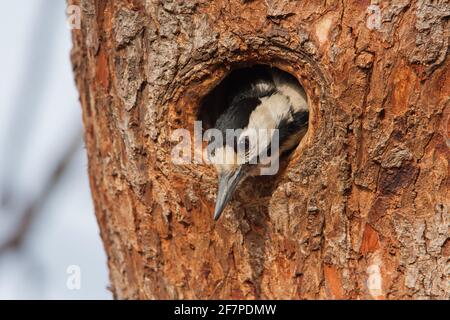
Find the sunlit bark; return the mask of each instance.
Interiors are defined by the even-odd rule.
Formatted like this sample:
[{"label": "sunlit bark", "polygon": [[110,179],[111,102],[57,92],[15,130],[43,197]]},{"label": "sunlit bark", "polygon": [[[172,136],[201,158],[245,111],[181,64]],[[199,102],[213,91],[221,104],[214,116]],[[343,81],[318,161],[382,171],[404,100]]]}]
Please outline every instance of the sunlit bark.
[{"label": "sunlit bark", "polygon": [[[92,192],[101,233],[108,256],[112,291],[117,298],[260,298],[281,299],[316,298],[327,299],[386,298],[390,299],[449,298],[448,276],[449,240],[449,141],[450,69],[448,50],[450,5],[443,1],[378,1],[369,8],[370,1],[243,1],[237,0],[141,1],[137,0],[119,1],[84,0],[73,4],[82,6],[81,30],[73,30],[73,63],[83,111]],[[233,68],[253,63],[271,64],[295,75],[307,90],[311,111],[309,131],[301,144],[294,152],[286,168],[275,177],[250,179],[242,185],[220,221],[212,220],[217,178],[212,168],[204,164],[176,165],[171,160],[171,133],[178,128],[193,130],[200,101]]]}]

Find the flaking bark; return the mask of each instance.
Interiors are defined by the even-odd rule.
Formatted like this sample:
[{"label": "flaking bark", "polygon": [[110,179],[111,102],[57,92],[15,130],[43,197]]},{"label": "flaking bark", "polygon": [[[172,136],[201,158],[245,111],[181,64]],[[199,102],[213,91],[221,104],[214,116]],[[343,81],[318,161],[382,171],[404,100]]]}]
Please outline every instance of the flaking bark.
[{"label": "flaking bark", "polygon": [[[108,258],[112,291],[116,298],[161,299],[171,298],[355,299],[359,298],[417,299],[450,298],[449,279],[449,145],[450,67],[448,55],[450,5],[448,1],[371,1],[381,9],[381,26],[370,29],[367,24],[369,1],[243,1],[237,0],[139,1],[73,0],[82,10],[82,30],[74,30],[72,59],[82,106],[92,192],[98,221]],[[234,68],[254,63],[270,64],[295,75],[305,88],[310,102],[311,114],[308,134],[290,158],[288,167],[275,177],[252,178],[241,186],[229,208],[219,222],[212,221],[217,179],[212,168],[201,164],[179,166],[171,163],[171,132],[179,127],[192,130],[201,99]]]}]

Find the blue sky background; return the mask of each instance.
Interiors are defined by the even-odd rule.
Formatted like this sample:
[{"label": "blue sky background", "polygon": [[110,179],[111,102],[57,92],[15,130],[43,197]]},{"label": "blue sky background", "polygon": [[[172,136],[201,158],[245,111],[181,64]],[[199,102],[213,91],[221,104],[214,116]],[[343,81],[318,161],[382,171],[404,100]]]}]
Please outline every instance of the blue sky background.
[{"label": "blue sky background", "polygon": [[[10,193],[9,202],[0,206],[0,246],[18,230],[24,208],[41,194],[55,167],[71,144],[76,141],[81,131],[81,114],[69,57],[71,45],[70,30],[66,24],[65,1],[43,0],[2,1],[0,5],[0,37],[2,45],[0,58],[0,194]],[[106,259],[95,218],[88,183],[86,157],[84,147],[81,142],[53,191],[45,198],[25,234],[23,244],[17,248],[0,252],[0,299],[111,299],[111,293],[107,290],[108,278]],[[69,276],[66,271],[70,265],[78,265],[81,271],[81,290],[69,290],[66,283]]]}]

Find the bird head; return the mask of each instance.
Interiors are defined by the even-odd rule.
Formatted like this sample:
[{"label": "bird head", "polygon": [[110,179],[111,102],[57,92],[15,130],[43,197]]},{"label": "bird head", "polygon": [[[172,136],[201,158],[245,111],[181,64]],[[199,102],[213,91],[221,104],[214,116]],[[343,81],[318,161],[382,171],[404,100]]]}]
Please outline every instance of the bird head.
[{"label": "bird head", "polygon": [[[231,143],[228,141],[220,145],[210,153],[210,160],[214,166],[218,175],[218,189],[214,214],[214,220],[218,219],[240,183],[250,176],[258,174],[258,170],[261,165],[260,160],[262,157],[262,151],[267,149],[270,144],[266,135],[264,139],[257,135],[258,130],[247,129],[241,130],[232,130],[234,135]],[[267,158],[267,154],[264,156]]]},{"label": "bird head", "polygon": [[[233,93],[229,107],[218,117],[213,129],[219,134],[214,139],[213,148],[208,157],[216,169],[218,176],[218,189],[214,214],[214,220],[218,219],[238,186],[243,181],[250,175],[275,175],[278,171],[278,156],[298,145],[308,122],[308,110],[305,92],[292,77],[286,77],[280,74],[269,72],[268,76],[261,77],[257,76],[251,82],[242,84],[239,90]],[[269,164],[269,171],[260,171]]]}]

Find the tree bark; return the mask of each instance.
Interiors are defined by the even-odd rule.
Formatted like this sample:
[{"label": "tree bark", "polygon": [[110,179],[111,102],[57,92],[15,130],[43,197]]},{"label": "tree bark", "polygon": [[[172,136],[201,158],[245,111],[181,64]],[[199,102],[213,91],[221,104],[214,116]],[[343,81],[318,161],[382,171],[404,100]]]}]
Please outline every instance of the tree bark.
[{"label": "tree bark", "polygon": [[[449,145],[450,67],[448,55],[450,5],[448,1],[375,1],[371,1],[215,0],[156,0],[140,1],[72,0],[82,10],[81,29],[73,31],[72,59],[82,106],[91,186],[95,209],[108,259],[112,293],[119,299],[191,299],[196,298],[273,299],[450,299],[449,254]],[[219,222],[212,220],[217,183],[214,169],[204,164],[176,165],[171,161],[171,150],[177,142],[171,139],[171,133],[178,128],[193,130],[201,99],[233,69],[257,63],[273,65],[296,76],[307,92],[311,112],[308,133],[289,159],[286,168],[275,177],[250,178],[241,186]]]}]

